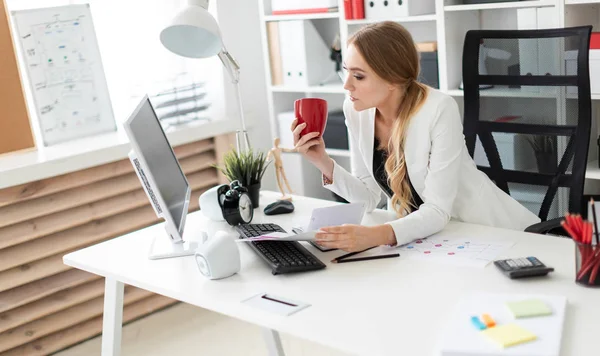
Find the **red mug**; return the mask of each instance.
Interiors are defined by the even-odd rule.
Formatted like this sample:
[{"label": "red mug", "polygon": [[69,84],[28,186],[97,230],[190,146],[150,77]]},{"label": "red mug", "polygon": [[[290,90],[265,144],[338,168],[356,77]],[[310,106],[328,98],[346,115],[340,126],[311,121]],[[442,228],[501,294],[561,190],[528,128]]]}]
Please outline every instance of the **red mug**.
[{"label": "red mug", "polygon": [[300,136],[313,132],[319,132],[319,136],[322,136],[325,129],[328,115],[327,106],[327,101],[319,98],[304,98],[295,101],[294,106],[295,116],[298,120],[297,124],[299,125],[303,123],[307,124],[305,128],[301,132]]}]

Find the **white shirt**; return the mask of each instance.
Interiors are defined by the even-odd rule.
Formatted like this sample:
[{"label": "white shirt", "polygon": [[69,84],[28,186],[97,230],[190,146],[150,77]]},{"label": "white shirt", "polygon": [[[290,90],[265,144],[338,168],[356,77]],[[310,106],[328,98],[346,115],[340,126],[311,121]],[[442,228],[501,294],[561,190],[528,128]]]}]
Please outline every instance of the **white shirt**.
[{"label": "white shirt", "polygon": [[[407,130],[404,151],[409,178],[417,193],[424,202],[416,211],[389,223],[393,227],[398,245],[431,235],[442,230],[451,218],[465,222],[517,230],[521,230],[540,221],[538,217],[500,189],[482,172],[478,170],[466,147],[461,119],[457,104],[453,98],[437,90],[429,88],[425,102],[410,120]],[[350,101],[344,101],[344,111],[350,142],[352,174],[334,162],[333,183],[323,186],[351,202],[367,202],[367,212],[375,209],[380,199],[382,191],[373,176],[373,160],[375,108],[357,112]]]}]

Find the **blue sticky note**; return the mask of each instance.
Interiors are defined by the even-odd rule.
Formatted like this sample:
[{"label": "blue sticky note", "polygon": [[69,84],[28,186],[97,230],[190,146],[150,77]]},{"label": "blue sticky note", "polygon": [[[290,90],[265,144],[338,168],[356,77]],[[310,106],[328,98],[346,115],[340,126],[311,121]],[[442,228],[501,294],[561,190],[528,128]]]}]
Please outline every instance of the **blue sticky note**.
[{"label": "blue sticky note", "polygon": [[484,330],[488,327],[476,316],[472,316],[471,319],[472,324],[479,330]]}]

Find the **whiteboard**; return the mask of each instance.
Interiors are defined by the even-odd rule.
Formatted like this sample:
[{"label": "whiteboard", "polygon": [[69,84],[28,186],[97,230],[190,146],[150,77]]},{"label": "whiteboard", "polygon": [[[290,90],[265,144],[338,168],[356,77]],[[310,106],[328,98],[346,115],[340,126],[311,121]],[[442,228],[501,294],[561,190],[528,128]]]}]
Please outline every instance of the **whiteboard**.
[{"label": "whiteboard", "polygon": [[117,130],[91,15],[89,4],[15,11],[12,12],[25,69],[34,103],[43,142],[45,146],[100,133]]}]

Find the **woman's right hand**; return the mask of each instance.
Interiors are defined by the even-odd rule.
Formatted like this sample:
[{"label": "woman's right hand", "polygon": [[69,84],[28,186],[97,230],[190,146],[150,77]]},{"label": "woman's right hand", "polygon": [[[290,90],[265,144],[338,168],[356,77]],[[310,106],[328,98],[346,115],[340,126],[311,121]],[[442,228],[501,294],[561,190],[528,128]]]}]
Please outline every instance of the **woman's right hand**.
[{"label": "woman's right hand", "polygon": [[298,124],[298,120],[296,119],[292,122],[291,129],[293,133],[295,149],[303,155],[306,159],[317,167],[324,174],[330,178],[333,170],[332,160],[326,152],[323,138],[319,136],[319,132],[312,132],[300,137],[301,131],[306,127],[306,123]]}]

